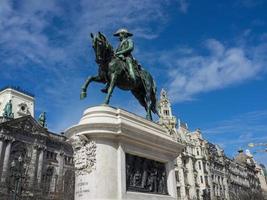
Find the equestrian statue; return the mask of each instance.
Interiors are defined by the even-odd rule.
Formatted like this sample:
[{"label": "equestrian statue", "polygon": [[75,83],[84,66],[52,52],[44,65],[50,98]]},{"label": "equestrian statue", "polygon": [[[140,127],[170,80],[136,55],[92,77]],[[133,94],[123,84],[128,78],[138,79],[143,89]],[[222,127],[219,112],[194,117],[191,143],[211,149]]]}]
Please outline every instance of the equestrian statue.
[{"label": "equestrian statue", "polygon": [[101,91],[107,94],[103,104],[109,104],[109,102],[115,86],[123,90],[130,90],[137,99],[141,105],[145,108],[146,112],[146,118],[152,121],[152,112],[158,114],[157,110],[156,93],[156,85],[150,73],[145,70],[131,54],[134,48],[134,44],[131,38],[132,34],[127,29],[121,28],[113,34],[119,38],[120,42],[118,47],[114,52],[113,48],[104,35],[100,31],[94,36],[91,32],[92,44],[95,54],[96,62],[99,67],[98,74],[95,76],[89,76],[86,80],[83,86],[81,91],[80,98],[83,99],[87,96],[87,88],[92,81],[106,84],[105,86]]}]

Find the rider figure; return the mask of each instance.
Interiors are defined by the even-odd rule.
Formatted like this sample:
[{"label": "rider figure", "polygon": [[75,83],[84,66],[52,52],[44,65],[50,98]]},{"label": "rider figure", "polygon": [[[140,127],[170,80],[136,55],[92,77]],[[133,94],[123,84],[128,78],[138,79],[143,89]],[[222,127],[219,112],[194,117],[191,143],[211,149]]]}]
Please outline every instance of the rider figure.
[{"label": "rider figure", "polygon": [[[131,54],[131,53],[134,49],[134,44],[132,40],[130,38],[133,34],[128,31],[127,29],[123,28],[122,28],[118,30],[112,35],[119,37],[120,43],[118,47],[115,52],[115,56],[116,56],[126,62],[128,69],[129,74],[131,79],[132,79],[135,85],[136,82],[136,76],[134,71],[133,62],[133,58]],[[106,87],[101,90],[102,92],[107,93],[109,86],[107,83]]]},{"label": "rider figure", "polygon": [[131,54],[131,53],[134,49],[134,44],[132,40],[130,38],[133,34],[127,31],[129,30],[122,28],[113,33],[115,34],[113,35],[119,37],[120,43],[118,47],[115,52],[115,55],[122,59],[126,61],[128,68],[128,70],[130,77],[134,82],[134,83],[136,82],[136,78],[133,65],[133,58]]}]

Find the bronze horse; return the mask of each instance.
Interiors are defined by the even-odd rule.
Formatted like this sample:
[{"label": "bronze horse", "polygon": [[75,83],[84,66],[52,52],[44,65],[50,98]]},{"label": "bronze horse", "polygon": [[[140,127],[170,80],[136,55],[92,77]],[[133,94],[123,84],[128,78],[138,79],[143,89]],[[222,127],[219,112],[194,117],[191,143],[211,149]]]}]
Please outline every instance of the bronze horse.
[{"label": "bronze horse", "polygon": [[156,93],[156,86],[154,81],[150,73],[145,70],[135,61],[135,67],[136,81],[132,80],[129,75],[126,63],[120,58],[114,55],[113,49],[106,38],[102,33],[98,32],[98,34],[94,35],[91,33],[92,42],[92,46],[95,52],[96,62],[99,67],[98,75],[94,76],[89,76],[86,80],[82,88],[80,99],[87,97],[86,93],[88,85],[93,81],[106,84],[107,90],[107,94],[105,99],[104,104],[109,104],[109,102],[115,86],[123,90],[130,90],[137,99],[141,105],[145,108],[146,112],[146,118],[152,121],[152,116],[151,111],[156,114],[158,114],[157,110]]}]

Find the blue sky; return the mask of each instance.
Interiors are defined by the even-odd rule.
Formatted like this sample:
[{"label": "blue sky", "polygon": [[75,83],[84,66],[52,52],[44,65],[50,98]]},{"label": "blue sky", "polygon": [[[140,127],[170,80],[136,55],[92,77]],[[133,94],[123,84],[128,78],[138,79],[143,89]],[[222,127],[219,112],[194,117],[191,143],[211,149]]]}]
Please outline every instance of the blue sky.
[{"label": "blue sky", "polygon": [[[205,138],[212,142],[220,145],[231,158],[240,147],[245,148],[249,142],[267,142],[267,34],[267,2],[263,0],[230,0],[220,1],[204,0],[200,1],[190,0],[115,0],[103,1],[79,0],[75,1],[67,0],[52,1],[30,0],[0,0],[0,86],[11,85],[19,86],[35,94],[36,98],[36,117],[43,111],[47,112],[49,130],[59,132],[78,122],[84,109],[89,106],[97,105],[103,103],[104,95],[98,90],[104,86],[94,83],[88,88],[88,99],[79,101],[80,88],[87,76],[97,74],[97,68],[88,33],[104,32],[114,47],[118,41],[111,34],[120,27],[127,27],[134,35],[135,48],[134,55],[144,67],[150,71],[157,82],[158,90],[165,87],[170,97],[175,115],[188,123],[191,130],[200,128]],[[132,111],[140,115],[144,114],[143,110],[129,92],[115,91],[111,101],[111,105]],[[258,153],[255,158],[267,165],[267,155]]]}]

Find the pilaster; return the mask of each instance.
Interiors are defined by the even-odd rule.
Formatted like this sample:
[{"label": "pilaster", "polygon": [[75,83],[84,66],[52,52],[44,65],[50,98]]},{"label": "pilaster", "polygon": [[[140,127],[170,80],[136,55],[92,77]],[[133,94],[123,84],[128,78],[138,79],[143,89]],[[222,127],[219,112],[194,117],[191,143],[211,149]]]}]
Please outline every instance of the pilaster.
[{"label": "pilaster", "polygon": [[39,149],[38,163],[37,174],[37,183],[39,188],[41,183],[42,179],[42,175],[43,163],[44,152],[46,148],[45,146],[41,146],[40,144]]},{"label": "pilaster", "polygon": [[29,173],[29,186],[30,188],[34,188],[34,186],[36,179],[36,166],[37,162],[36,164],[37,159],[38,149],[40,147],[36,142],[35,140],[35,144],[34,142],[33,146],[31,160],[29,166],[29,171],[32,173]]},{"label": "pilaster", "polygon": [[1,181],[3,184],[6,180],[8,171],[9,163],[10,154],[12,142],[16,141],[15,140],[14,138],[9,136],[5,136],[4,140],[8,143],[7,144],[5,150],[3,165],[1,180]]},{"label": "pilaster", "polygon": [[192,197],[192,199],[196,197],[196,191],[195,182],[193,161],[191,157],[188,157],[188,160],[186,168],[188,169],[188,181],[190,185],[190,188],[189,193],[191,199]]}]

